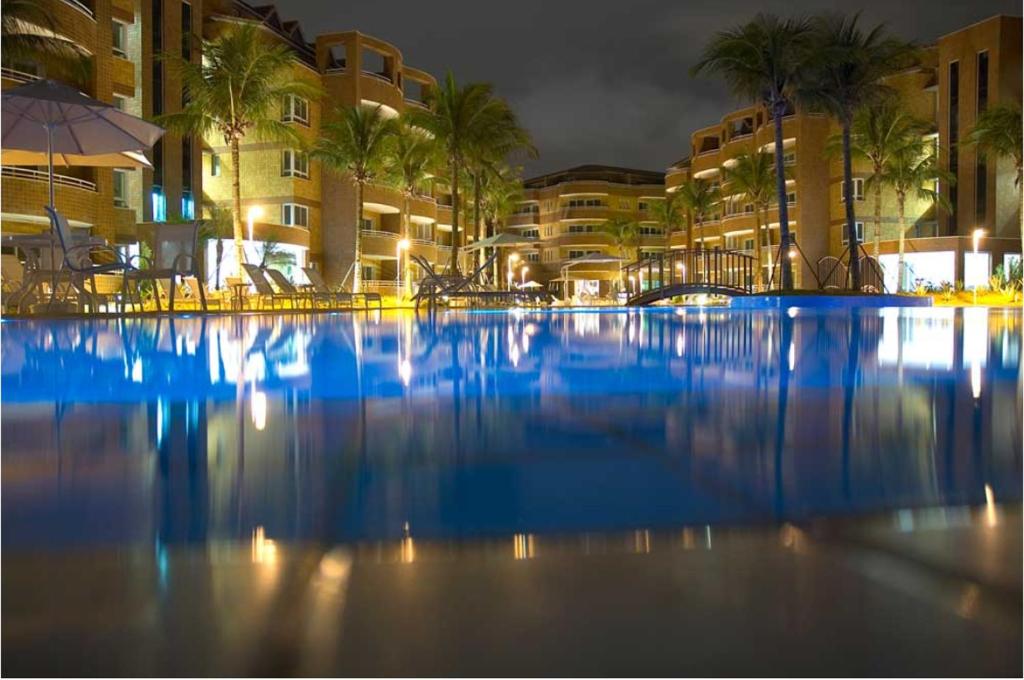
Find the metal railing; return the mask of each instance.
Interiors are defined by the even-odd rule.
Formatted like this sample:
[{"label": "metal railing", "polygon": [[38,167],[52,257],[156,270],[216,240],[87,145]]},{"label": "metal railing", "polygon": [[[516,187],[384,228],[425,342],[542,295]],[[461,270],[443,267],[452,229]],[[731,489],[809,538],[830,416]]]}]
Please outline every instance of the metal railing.
[{"label": "metal railing", "polygon": [[755,258],[739,251],[695,249],[671,251],[657,254],[629,264],[622,268],[623,275],[629,283],[630,305],[643,305],[661,299],[691,292],[710,292],[737,295],[748,295],[755,292],[758,266]]},{"label": "metal railing", "polygon": [[[47,172],[32,168],[9,166],[3,166],[0,169],[0,174],[5,177],[10,177],[45,183],[49,181]],[[54,184],[64,186],[72,187],[95,192],[97,190],[94,182],[70,176],[54,173]]]},{"label": "metal railing", "polygon": [[41,79],[41,77],[35,74],[18,70],[13,68],[6,67],[2,67],[0,75],[4,78],[12,80],[21,83],[27,83],[36,81]]},{"label": "metal railing", "polygon": [[85,3],[79,0],[63,0],[65,4],[66,4],[81,12],[90,18],[95,20],[95,15],[94,10]]},{"label": "metal railing", "polygon": [[397,233],[383,230],[361,229],[361,236],[379,237],[397,240],[401,236]]}]

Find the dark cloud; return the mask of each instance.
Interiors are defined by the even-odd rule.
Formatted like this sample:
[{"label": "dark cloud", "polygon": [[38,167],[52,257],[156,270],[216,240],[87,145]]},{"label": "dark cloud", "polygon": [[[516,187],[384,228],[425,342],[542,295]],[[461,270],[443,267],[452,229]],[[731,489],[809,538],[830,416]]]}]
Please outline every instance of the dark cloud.
[{"label": "dark cloud", "polygon": [[306,34],[356,29],[396,44],[409,64],[439,76],[450,69],[459,80],[488,80],[511,102],[532,134],[542,156],[526,165],[528,175],[583,163],[605,163],[661,170],[687,153],[690,131],[711,123],[736,103],[719,82],[689,78],[688,69],[714,31],[729,28],[761,10],[781,14],[808,14],[836,9],[861,10],[865,23],[885,22],[894,33],[928,44],[943,34],[998,13],[1020,15],[1020,0],[914,0],[865,2],[857,6],[796,0],[739,0],[606,3],[570,0],[518,0],[498,3],[479,0],[393,0],[389,2],[327,2],[323,0],[290,0],[277,3],[284,19],[300,19]]}]

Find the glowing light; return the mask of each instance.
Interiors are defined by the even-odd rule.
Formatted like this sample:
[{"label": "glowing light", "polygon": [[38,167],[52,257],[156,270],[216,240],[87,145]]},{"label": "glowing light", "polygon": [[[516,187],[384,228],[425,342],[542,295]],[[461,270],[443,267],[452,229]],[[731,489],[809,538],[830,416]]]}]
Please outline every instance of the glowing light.
[{"label": "glowing light", "polygon": [[403,359],[399,364],[399,374],[403,384],[407,387],[411,384],[412,368],[410,361],[407,359]]},{"label": "glowing light", "polygon": [[251,543],[251,558],[253,563],[268,564],[275,564],[277,560],[277,547],[274,541],[266,538],[265,533],[265,528],[261,525],[257,525],[253,531]]},{"label": "glowing light", "polygon": [[980,242],[986,230],[981,228],[975,228],[972,233],[972,240],[973,250],[975,254],[977,254]]},{"label": "glowing light", "polygon": [[986,506],[985,510],[986,524],[989,526],[996,526],[998,523],[997,509],[996,508],[993,489],[990,485],[986,484],[984,488]]},{"label": "glowing light", "polygon": [[696,299],[698,306],[702,307],[707,305],[708,300],[708,294],[699,294]]},{"label": "glowing light", "polygon": [[534,538],[532,534],[514,534],[513,541],[514,559],[519,560],[531,559],[535,556],[534,543]]},{"label": "glowing light", "polygon": [[793,371],[795,366],[795,346],[791,341],[789,348],[788,355],[788,359],[789,371]]},{"label": "glowing light", "polygon": [[789,318],[795,318],[798,314],[798,309],[794,307],[790,307],[787,311]]},{"label": "glowing light", "polygon": [[415,562],[415,544],[410,532],[410,526],[408,522],[405,522],[403,529],[405,535],[402,540],[400,548],[400,561],[407,564]]},{"label": "glowing light", "polygon": [[970,366],[972,395],[975,400],[980,398],[982,392],[982,388],[981,365],[974,363]]},{"label": "glowing light", "polygon": [[267,397],[265,393],[254,389],[251,394],[250,402],[251,416],[252,422],[257,431],[262,431],[266,428],[267,410]]}]

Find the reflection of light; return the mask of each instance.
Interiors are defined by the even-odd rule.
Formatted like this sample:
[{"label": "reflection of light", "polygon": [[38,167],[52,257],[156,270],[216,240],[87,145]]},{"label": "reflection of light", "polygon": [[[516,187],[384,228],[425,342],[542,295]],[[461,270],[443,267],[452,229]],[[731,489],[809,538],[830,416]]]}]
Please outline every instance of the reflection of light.
[{"label": "reflection of light", "polygon": [[788,358],[789,370],[793,372],[795,365],[795,345],[791,341],[789,348],[788,354]]},{"label": "reflection of light", "polygon": [[140,359],[135,359],[132,365],[131,372],[131,378],[133,382],[140,383],[144,381],[143,365]]},{"label": "reflection of light", "polygon": [[638,553],[647,554],[651,552],[651,543],[649,530],[638,530],[634,532],[634,552]]},{"label": "reflection of light", "polygon": [[981,395],[982,389],[981,366],[976,363],[972,363],[970,369],[972,394],[974,399],[979,399]]},{"label": "reflection of light", "polygon": [[702,307],[706,305],[709,297],[705,294],[699,294],[696,298],[697,304]]},{"label": "reflection of light", "polygon": [[407,359],[403,359],[399,364],[399,374],[405,386],[409,386],[411,381],[412,371],[412,367],[410,361]]},{"label": "reflection of light", "polygon": [[409,523],[407,522],[403,526],[404,536],[400,548],[400,561],[403,563],[412,563],[415,559],[415,547],[413,538],[411,536]]},{"label": "reflection of light", "polygon": [[532,534],[515,534],[513,537],[514,559],[519,560],[530,559],[534,557],[534,538]]},{"label": "reflection of light", "polygon": [[986,523],[990,526],[996,526],[998,522],[997,512],[994,499],[994,494],[991,486],[987,484],[984,487],[986,506],[985,511]]},{"label": "reflection of light", "polygon": [[274,541],[266,538],[264,527],[260,525],[253,530],[251,545],[251,558],[253,563],[270,564],[275,564],[277,559],[277,547]]},{"label": "reflection of light", "polygon": [[258,431],[263,431],[266,425],[267,409],[267,397],[265,393],[254,389],[251,394],[251,417],[253,424]]},{"label": "reflection of light", "polygon": [[795,307],[791,307],[786,311],[790,319],[795,318],[798,314],[798,309]]},{"label": "reflection of light", "polygon": [[685,344],[684,335],[682,332],[678,332],[676,339],[676,352],[678,357],[682,357],[683,355]]},{"label": "reflection of light", "polygon": [[518,364],[521,357],[520,351],[517,343],[513,341],[510,347],[510,356],[512,363],[514,367],[518,367]]}]

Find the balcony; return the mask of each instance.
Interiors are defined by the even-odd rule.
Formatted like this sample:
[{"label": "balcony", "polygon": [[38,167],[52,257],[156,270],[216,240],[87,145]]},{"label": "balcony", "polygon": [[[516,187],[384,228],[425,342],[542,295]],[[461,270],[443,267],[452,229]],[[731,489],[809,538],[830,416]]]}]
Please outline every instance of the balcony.
[{"label": "balcony", "polygon": [[14,81],[14,83],[23,84],[36,81],[41,79],[41,77],[35,74],[7,67],[3,67],[0,70],[0,74],[4,80]]},{"label": "balcony", "polygon": [[360,229],[362,251],[365,256],[384,258],[397,258],[397,244],[400,237],[398,233],[388,231]]},{"label": "balcony", "polygon": [[506,219],[506,226],[511,227],[539,226],[539,212],[534,212],[530,213],[520,213],[512,215]]},{"label": "balcony", "polygon": [[[0,169],[0,173],[4,177],[10,177],[48,184],[48,175],[47,171],[43,171],[32,168],[11,166],[4,166]],[[91,181],[82,179],[76,177],[54,173],[54,184],[60,186],[66,186],[93,192],[97,190],[95,183]]]},{"label": "balcony", "polygon": [[609,208],[608,204],[600,206],[574,207],[562,207],[560,217],[562,221],[578,219],[607,219]]}]

